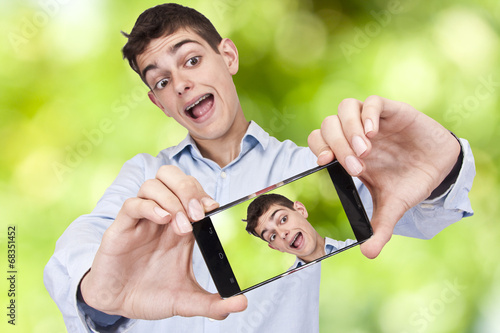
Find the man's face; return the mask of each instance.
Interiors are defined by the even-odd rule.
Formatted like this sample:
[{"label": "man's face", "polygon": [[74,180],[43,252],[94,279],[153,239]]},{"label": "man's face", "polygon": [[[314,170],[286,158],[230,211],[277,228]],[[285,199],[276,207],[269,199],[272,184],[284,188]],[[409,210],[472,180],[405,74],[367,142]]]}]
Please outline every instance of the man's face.
[{"label": "man's face", "polygon": [[272,248],[295,255],[302,259],[308,258],[312,260],[320,256],[313,258],[309,258],[316,253],[325,251],[322,249],[318,249],[320,236],[307,220],[307,211],[303,204],[295,201],[294,206],[295,210],[282,206],[273,204],[258,220],[258,224],[255,230]]},{"label": "man's face", "polygon": [[203,38],[189,30],[180,30],[172,34],[152,40],[144,52],[137,57],[137,62],[141,75],[150,88],[149,97],[166,115],[172,117],[180,124],[188,130],[195,139],[205,139],[209,140],[223,137],[234,124],[238,112],[242,113],[232,77],[238,71],[238,56],[236,48],[230,40],[226,39],[222,40],[218,47],[220,54],[216,53]]}]

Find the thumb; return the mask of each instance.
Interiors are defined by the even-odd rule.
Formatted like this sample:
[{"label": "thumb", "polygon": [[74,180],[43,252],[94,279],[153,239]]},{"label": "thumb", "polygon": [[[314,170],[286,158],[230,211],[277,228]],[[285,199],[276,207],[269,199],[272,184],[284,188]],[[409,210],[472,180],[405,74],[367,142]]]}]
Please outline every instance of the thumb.
[{"label": "thumb", "polygon": [[394,227],[404,214],[404,210],[398,209],[397,204],[390,205],[385,205],[375,207],[371,222],[373,233],[372,237],[362,244],[361,244],[360,248],[363,255],[370,259],[376,258],[380,253],[384,246],[388,243],[392,236]]},{"label": "thumb", "polygon": [[213,302],[207,315],[210,318],[217,320],[222,320],[226,318],[230,313],[240,312],[246,309],[248,304],[246,296],[242,295],[235,296],[225,299],[221,299],[219,295],[215,293],[214,297],[218,297]]}]

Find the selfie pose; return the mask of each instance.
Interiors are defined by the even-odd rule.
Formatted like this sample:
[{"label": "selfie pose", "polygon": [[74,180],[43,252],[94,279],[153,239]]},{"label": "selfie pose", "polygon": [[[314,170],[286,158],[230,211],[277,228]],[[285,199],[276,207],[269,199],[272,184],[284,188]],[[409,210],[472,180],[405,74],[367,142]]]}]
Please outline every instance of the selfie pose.
[{"label": "selfie pose", "polygon": [[[291,275],[242,295],[223,299],[217,294],[206,265],[193,239],[191,222],[199,221],[211,210],[313,167],[331,162],[335,157],[356,181],[359,193],[370,217],[374,235],[360,247],[367,258],[375,258],[394,234],[429,239],[451,224],[472,213],[468,196],[474,176],[474,161],[467,140],[459,140],[440,124],[407,104],[372,95],[363,101],[347,98],[340,103],[337,113],[327,117],[308,138],[309,147],[299,147],[289,141],[281,142],[270,136],[256,123],[245,118],[233,80],[239,65],[238,49],[232,40],[221,37],[208,19],[195,10],[175,4],[164,4],[149,9],[140,15],[123,48],[123,55],[149,88],[148,97],[163,113],[187,129],[188,134],[178,145],[162,150],[156,157],[141,153],[125,163],[117,177],[91,212],[76,219],[62,235],[44,272],[45,285],[63,315],[68,332],[318,332],[320,264],[294,273],[308,283],[297,283]],[[255,321],[255,312],[274,294],[279,305],[266,309],[263,320]],[[428,142],[435,144],[428,150]]]}]

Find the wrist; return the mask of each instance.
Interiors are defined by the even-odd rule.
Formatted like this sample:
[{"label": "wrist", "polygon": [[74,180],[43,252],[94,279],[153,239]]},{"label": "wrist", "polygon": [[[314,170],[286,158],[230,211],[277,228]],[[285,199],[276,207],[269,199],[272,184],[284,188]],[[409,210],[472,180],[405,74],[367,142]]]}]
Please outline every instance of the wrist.
[{"label": "wrist", "polygon": [[457,159],[453,167],[449,173],[445,178],[439,185],[439,186],[434,189],[426,200],[431,200],[436,198],[444,194],[456,181],[460,173],[463,161],[463,151],[462,146],[458,138],[454,133],[450,132],[450,133],[458,142],[460,149]]},{"label": "wrist", "polygon": [[78,285],[77,290],[77,300],[80,302],[84,303],[88,305],[88,304],[83,296],[82,289],[82,284],[83,284],[85,279],[90,271],[90,268],[83,276]]}]

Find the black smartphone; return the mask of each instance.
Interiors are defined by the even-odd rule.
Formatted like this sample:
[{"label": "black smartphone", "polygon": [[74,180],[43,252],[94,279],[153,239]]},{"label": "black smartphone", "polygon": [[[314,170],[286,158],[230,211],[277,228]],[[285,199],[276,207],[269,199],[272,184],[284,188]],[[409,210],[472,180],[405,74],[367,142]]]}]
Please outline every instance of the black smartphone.
[{"label": "black smartphone", "polygon": [[326,165],[314,168],[221,207],[209,213],[203,220],[193,223],[193,233],[218,291],[221,296],[226,298],[246,292],[311,265],[362,243],[372,235],[372,229],[352,178],[336,160]]}]

